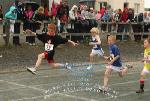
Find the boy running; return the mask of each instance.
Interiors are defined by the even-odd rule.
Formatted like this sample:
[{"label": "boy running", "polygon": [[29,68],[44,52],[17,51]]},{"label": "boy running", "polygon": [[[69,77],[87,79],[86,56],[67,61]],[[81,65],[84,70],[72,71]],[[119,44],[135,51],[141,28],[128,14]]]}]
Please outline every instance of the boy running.
[{"label": "boy running", "polygon": [[146,74],[149,73],[150,73],[150,38],[149,38],[145,40],[144,43],[144,49],[145,47],[144,54],[144,59],[142,60],[144,63],[144,67],[141,73],[140,82],[140,89],[135,92],[138,93],[143,93],[144,91],[144,79]]},{"label": "boy running", "polygon": [[45,51],[42,53],[38,55],[38,58],[34,67],[28,68],[26,69],[29,71],[34,74],[36,74],[36,71],[37,69],[40,65],[43,59],[47,59],[48,63],[53,67],[65,67],[68,65],[66,64],[55,63],[53,58],[55,53],[55,49],[58,45],[68,43],[66,42],[70,43],[75,46],[78,44],[74,42],[65,38],[59,37],[61,36],[56,35],[56,25],[54,24],[48,24],[48,32],[46,33],[38,34],[34,32],[33,32],[30,30],[26,30],[25,33],[30,33],[34,36],[35,36],[41,41],[45,44]]},{"label": "boy running", "polygon": [[102,89],[99,90],[106,92],[108,91],[108,83],[110,75],[113,70],[118,72],[119,76],[122,77],[127,73],[128,68],[132,68],[132,66],[128,65],[125,67],[122,66],[122,64],[120,56],[120,51],[117,45],[115,44],[116,40],[115,36],[110,35],[109,37],[108,35],[108,39],[109,49],[110,55],[109,57],[105,56],[103,57],[107,60],[107,64],[104,76],[104,84]]},{"label": "boy running", "polygon": [[[94,27],[90,30],[92,39],[92,41],[88,44],[93,46],[92,50],[90,54],[90,63],[93,63],[93,60],[95,55],[102,56],[103,58],[104,54],[104,53],[101,47],[101,42],[99,34],[99,29],[95,27]],[[91,65],[86,69],[91,69],[92,67],[92,65]]]}]

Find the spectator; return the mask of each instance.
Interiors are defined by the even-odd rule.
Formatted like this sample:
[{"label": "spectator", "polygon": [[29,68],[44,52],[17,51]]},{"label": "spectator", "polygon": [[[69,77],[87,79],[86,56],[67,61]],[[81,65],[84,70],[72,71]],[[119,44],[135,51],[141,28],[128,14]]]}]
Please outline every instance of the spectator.
[{"label": "spectator", "polygon": [[89,22],[89,18],[90,20],[89,16],[89,12],[87,7],[86,4],[81,12],[81,15],[82,19],[81,20],[82,28],[82,32],[87,33],[90,31]]},{"label": "spectator", "polygon": [[6,22],[5,27],[5,31],[6,35],[4,37],[6,47],[9,43],[10,32],[14,33],[14,25],[15,21],[17,18],[16,8],[13,4],[13,6],[11,6],[9,11],[5,14],[5,18],[7,19]]},{"label": "spectator", "polygon": [[98,11],[95,16],[96,21],[101,20],[101,16],[102,16],[100,12],[101,11]]},{"label": "spectator", "polygon": [[[120,22],[120,20],[122,13],[121,9],[119,9],[115,11],[114,17],[113,21],[114,21],[113,31],[116,32],[120,32],[121,30],[120,26],[119,26],[118,22]],[[117,41],[120,37],[120,35],[116,35],[116,36]]]},{"label": "spectator", "polygon": [[144,32],[148,32],[149,24],[150,20],[149,19],[148,14],[149,13],[145,12],[143,17],[144,23]]},{"label": "spectator", "polygon": [[24,10],[23,6],[24,6],[19,0],[15,0],[15,4],[17,16],[17,20],[23,20],[23,16]]},{"label": "spectator", "polygon": [[[133,32],[139,32],[137,33],[142,32],[143,32],[143,24],[139,24],[142,22],[143,22],[143,13],[139,13],[141,14],[136,15],[134,19],[134,21],[138,23],[137,25],[133,25],[132,28],[133,26]],[[137,35],[134,35],[135,42],[136,41],[140,41],[141,39],[141,34]]]},{"label": "spectator", "polygon": [[0,5],[0,21],[4,20],[3,19],[3,14],[2,9],[2,5]]},{"label": "spectator", "polygon": [[14,4],[16,8],[17,19],[15,19],[19,21],[16,21],[15,20],[14,27],[14,33],[13,40],[13,44],[21,46],[19,45],[21,45],[19,41],[20,41],[19,37],[20,36],[16,34],[20,34],[20,28],[21,22],[20,21],[23,20],[24,7],[22,6],[24,6],[19,0],[15,0]]},{"label": "spectator", "polygon": [[[84,27],[83,29],[84,25],[83,26],[84,22],[84,18],[81,14],[81,10],[78,10],[77,13],[77,19],[74,26],[75,27],[75,31],[76,33],[80,33],[83,32],[83,31]],[[82,25],[82,23],[83,23],[83,24]]]},{"label": "spectator", "polygon": [[69,14],[69,10],[68,1],[66,0],[64,0],[63,4],[59,7],[57,14],[58,19],[59,17],[60,23],[60,33],[64,32],[65,34],[67,31],[66,26],[67,26]]},{"label": "spectator", "polygon": [[148,14],[149,21],[150,23],[150,11]]},{"label": "spectator", "polygon": [[[73,29],[73,27],[75,23],[75,22],[77,19],[77,13],[78,7],[75,5],[74,5],[69,12],[69,16],[71,25],[71,29]],[[74,27],[74,29],[75,29],[75,28]]]},{"label": "spectator", "polygon": [[108,11],[108,15],[109,13],[110,17],[108,21],[113,23],[108,24],[108,32],[111,32],[113,27],[114,25],[115,27],[114,16],[114,10],[110,8],[112,7],[110,6],[108,6],[109,10]]},{"label": "spectator", "polygon": [[97,24],[98,29],[100,29],[101,25],[100,23],[101,19],[101,15],[102,16],[100,12],[101,11],[98,11],[95,16],[95,17]]},{"label": "spectator", "polygon": [[125,8],[122,14],[120,21],[123,22],[127,22],[128,20],[128,8]]},{"label": "spectator", "polygon": [[128,11],[128,18],[130,22],[134,22],[134,13],[133,9],[130,8]]},{"label": "spectator", "polygon": [[[143,16],[144,26],[144,32],[149,32],[149,30],[148,30],[150,25],[150,23],[149,25],[150,20],[148,16],[148,13],[146,11]],[[143,38],[148,38],[148,35],[143,35]]]},{"label": "spectator", "polygon": [[45,20],[49,20],[50,16],[50,12],[48,8],[47,4],[44,5],[44,10]]},{"label": "spectator", "polygon": [[121,17],[122,13],[121,9],[119,9],[115,11],[115,13],[114,18],[115,22],[119,22]]},{"label": "spectator", "polygon": [[[33,25],[34,27],[32,20],[34,13],[32,9],[31,5],[27,5],[27,8],[24,13],[24,23],[23,28],[24,30],[29,29],[33,31]],[[32,36],[26,36],[26,43],[29,43],[29,45],[33,45],[36,44],[32,42],[33,38]]]},{"label": "spectator", "polygon": [[53,0],[52,3],[51,11],[52,17],[52,21],[56,24],[57,23],[58,32],[60,32],[60,27],[61,27],[60,23],[60,19],[59,19],[55,19],[58,17],[59,18],[58,13],[59,13],[58,10],[59,12],[61,5],[62,7],[62,0]]},{"label": "spectator", "polygon": [[55,19],[57,15],[58,10],[61,4],[61,2],[59,3],[55,3],[54,0],[53,0],[52,5],[51,11],[52,11],[53,18]]},{"label": "spectator", "polygon": [[106,9],[104,8],[106,7],[103,7],[100,9],[101,17],[103,17]]},{"label": "spectator", "polygon": [[92,29],[93,27],[97,27],[97,23],[95,18],[96,14],[93,8],[90,8],[89,15],[89,26],[90,28],[88,29]]},{"label": "spectator", "polygon": [[[35,20],[34,26],[36,27],[33,27],[33,32],[36,32],[37,29],[38,31],[41,27],[42,21],[45,20],[44,9],[41,5],[36,12],[35,10],[35,12],[33,18],[34,22]],[[31,41],[32,45],[35,45],[35,35],[34,37],[33,35],[31,40],[33,41]]]},{"label": "spectator", "polygon": [[[110,20],[110,13],[109,15],[108,10],[105,10],[105,12],[103,16],[102,17],[102,21],[105,22],[111,21]],[[106,24],[102,24],[102,31],[105,31],[107,27],[107,23]]]},{"label": "spectator", "polygon": [[95,21],[95,18],[96,14],[94,9],[92,8],[90,8],[89,15],[89,19],[94,19]]},{"label": "spectator", "polygon": [[[130,8],[128,11],[128,21],[130,22],[134,22],[134,11]],[[129,33],[133,33],[133,29],[131,23],[129,25]]]},{"label": "spectator", "polygon": [[45,21],[44,9],[41,5],[35,13],[33,17],[33,19],[39,23],[41,23],[44,19]]},{"label": "spectator", "polygon": [[11,6],[9,12],[6,13],[5,16],[7,19],[16,20],[17,19],[16,8],[15,6]]},{"label": "spectator", "polygon": [[104,14],[104,16],[102,16],[102,20],[105,22],[108,22],[110,19],[110,13],[109,15],[108,10],[106,10]]},{"label": "spectator", "polygon": [[112,15],[111,20],[112,18],[112,31],[117,32],[118,26],[117,22],[118,23],[120,19],[120,16],[118,12],[119,12],[119,10],[115,10]]},{"label": "spectator", "polygon": [[[123,24],[121,26],[121,32],[126,33],[128,32],[128,24],[125,23],[128,23],[129,19],[128,21],[128,8],[124,8],[124,10],[120,19],[120,20]],[[120,40],[127,40],[128,36],[126,35],[122,35],[122,39]]]},{"label": "spectator", "polygon": [[147,22],[149,23],[148,30],[150,33],[150,11],[148,14],[149,21]]},{"label": "spectator", "polygon": [[83,11],[82,9],[81,14],[84,18],[84,19],[88,20],[86,19],[91,19],[89,17],[89,13],[88,8],[85,4]]}]

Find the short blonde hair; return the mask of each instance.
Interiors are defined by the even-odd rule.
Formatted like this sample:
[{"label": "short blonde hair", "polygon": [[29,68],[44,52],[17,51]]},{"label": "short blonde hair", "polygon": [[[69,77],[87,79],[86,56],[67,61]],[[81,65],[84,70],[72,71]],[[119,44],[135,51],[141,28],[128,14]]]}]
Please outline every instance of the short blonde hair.
[{"label": "short blonde hair", "polygon": [[108,38],[112,40],[114,43],[116,40],[116,36],[112,35],[108,36]]},{"label": "short blonde hair", "polygon": [[44,9],[41,5],[38,9],[38,13],[42,12],[40,13],[44,14]]},{"label": "short blonde hair", "polygon": [[89,31],[92,33],[99,34],[100,32],[98,28],[94,27]]}]

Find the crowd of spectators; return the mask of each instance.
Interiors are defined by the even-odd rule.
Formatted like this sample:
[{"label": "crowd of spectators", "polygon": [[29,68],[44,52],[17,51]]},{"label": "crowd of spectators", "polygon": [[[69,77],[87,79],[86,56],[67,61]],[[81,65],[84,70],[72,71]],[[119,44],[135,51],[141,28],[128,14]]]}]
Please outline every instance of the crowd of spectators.
[{"label": "crowd of spectators", "polygon": [[[100,30],[101,28],[101,32],[105,32],[121,33],[125,33],[129,34],[130,33],[149,32],[150,24],[150,12],[146,12],[137,14],[136,15],[133,9],[125,7],[122,11],[121,9],[113,10],[110,6],[106,7],[102,7],[101,9],[97,11],[93,8],[86,5],[79,5],[81,6],[73,5],[70,9],[68,12],[69,5],[68,7],[66,3],[68,1],[66,0],[65,0],[65,3],[60,5],[54,6],[56,8],[54,8],[56,12],[54,13],[58,12],[55,17],[57,18],[58,16],[58,20],[60,20],[60,29],[61,34],[64,30],[66,32],[64,25],[71,24],[71,30],[67,30],[70,32],[79,33],[88,33],[91,28],[94,27],[99,27]],[[128,37],[128,35],[123,35],[122,38],[126,40]],[[63,22],[61,18],[64,18],[65,20],[63,24],[61,23]],[[52,9],[53,11],[53,7],[52,5]],[[59,10],[60,8],[61,10],[61,11]],[[63,7],[65,6],[66,8]],[[63,13],[60,13],[61,12]],[[147,35],[146,36],[147,38]]]},{"label": "crowd of spectators", "polygon": [[3,17],[2,6],[1,4],[0,6],[0,21],[2,21]]}]

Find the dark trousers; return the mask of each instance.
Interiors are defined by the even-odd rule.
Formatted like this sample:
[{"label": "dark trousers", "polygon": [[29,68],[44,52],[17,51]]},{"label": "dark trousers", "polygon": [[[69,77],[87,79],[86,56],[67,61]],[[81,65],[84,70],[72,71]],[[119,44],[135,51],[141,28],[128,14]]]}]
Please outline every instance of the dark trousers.
[{"label": "dark trousers", "polygon": [[[14,30],[13,43],[15,45],[20,45],[20,39],[18,34],[20,34],[20,23],[15,23],[14,26]],[[16,36],[15,37],[15,35],[16,35]]]},{"label": "dark trousers", "polygon": [[6,20],[6,21],[3,27],[3,34],[4,32],[3,38],[5,42],[5,46],[8,46],[9,44],[10,31],[10,24],[9,20]]},{"label": "dark trousers", "polygon": [[[36,25],[35,24],[37,23],[34,23],[26,21],[25,23],[24,21],[24,27],[23,28],[24,30],[29,29],[34,32],[36,32]],[[26,42],[30,43],[32,43],[30,44],[35,43],[35,37],[33,36],[26,36]]]}]

